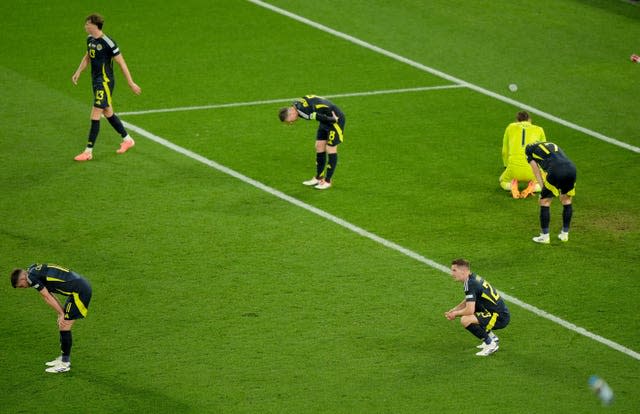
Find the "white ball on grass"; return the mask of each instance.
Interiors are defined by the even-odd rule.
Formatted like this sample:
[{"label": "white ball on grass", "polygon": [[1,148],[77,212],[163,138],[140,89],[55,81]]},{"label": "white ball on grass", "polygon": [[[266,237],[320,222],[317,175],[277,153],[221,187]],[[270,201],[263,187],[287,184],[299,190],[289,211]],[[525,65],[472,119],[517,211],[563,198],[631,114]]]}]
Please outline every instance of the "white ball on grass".
[{"label": "white ball on grass", "polygon": [[518,90],[518,86],[514,83],[513,83],[508,86],[508,87],[511,92],[516,92]]}]

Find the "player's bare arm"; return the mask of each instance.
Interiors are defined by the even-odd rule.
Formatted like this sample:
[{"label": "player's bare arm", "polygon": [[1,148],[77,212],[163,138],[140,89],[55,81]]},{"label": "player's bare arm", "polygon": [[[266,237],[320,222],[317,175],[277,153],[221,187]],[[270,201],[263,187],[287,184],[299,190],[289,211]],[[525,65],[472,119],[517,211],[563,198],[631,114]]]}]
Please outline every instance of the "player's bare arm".
[{"label": "player's bare arm", "polygon": [[72,76],[72,81],[76,86],[80,75],[86,68],[89,64],[90,63],[90,59],[87,53],[85,53],[77,69]]},{"label": "player's bare arm", "polygon": [[475,302],[469,302],[465,301],[449,312],[452,317],[451,318],[447,317],[448,319],[452,320],[458,317],[473,315],[475,314]]},{"label": "player's bare arm", "polygon": [[474,315],[475,313],[475,305],[476,305],[475,301],[466,301],[464,307],[461,309],[456,311],[457,316],[463,317],[462,316]]},{"label": "player's bare arm", "polygon": [[541,173],[540,169],[536,161],[533,160],[529,162],[529,163],[536,178],[541,188],[544,186],[544,182]]},{"label": "player's bare arm", "polygon": [[127,81],[129,86],[133,92],[137,95],[141,95],[141,89],[133,80],[127,65],[121,53],[113,58],[119,65]]},{"label": "player's bare arm", "polygon": [[473,311],[475,311],[475,302],[468,302],[464,299],[462,302],[458,304],[458,305],[447,312],[445,313],[445,317],[450,320],[452,320],[459,316],[467,315],[466,310],[470,303],[474,304],[473,305]]},{"label": "player's bare arm", "polygon": [[63,317],[64,315],[64,311],[59,301],[50,293],[46,287],[39,291],[44,301],[57,312],[58,315]]}]

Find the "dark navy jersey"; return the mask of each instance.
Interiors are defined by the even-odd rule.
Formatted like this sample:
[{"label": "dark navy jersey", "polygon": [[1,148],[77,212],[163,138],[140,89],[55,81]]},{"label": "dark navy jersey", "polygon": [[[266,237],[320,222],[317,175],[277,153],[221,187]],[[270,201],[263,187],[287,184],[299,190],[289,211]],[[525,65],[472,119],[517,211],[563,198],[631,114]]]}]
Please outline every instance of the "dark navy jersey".
[{"label": "dark navy jersey", "polygon": [[37,263],[30,266],[27,270],[27,279],[30,286],[40,291],[46,287],[49,292],[61,294],[66,296],[70,296],[87,288],[87,281],[77,274],[67,269],[57,265],[51,264],[41,264]]},{"label": "dark navy jersey", "polygon": [[540,142],[527,145],[525,152],[527,158],[527,162],[536,161],[542,170],[549,172],[554,166],[569,165],[573,166],[572,162],[556,144],[551,142]]},{"label": "dark navy jersey", "polygon": [[465,298],[466,302],[475,302],[475,312],[483,312],[487,311],[493,313],[507,313],[509,312],[507,307],[503,300],[490,284],[481,277],[474,273],[471,273],[468,279],[464,284]]},{"label": "dark navy jersey", "polygon": [[327,126],[327,127],[335,123],[335,119],[332,114],[333,111],[339,119],[344,119],[344,115],[340,108],[327,99],[314,95],[307,95],[297,100],[293,104],[297,111],[300,117],[306,120],[315,120],[319,121],[321,125]]},{"label": "dark navy jersey", "polygon": [[120,54],[119,49],[115,41],[114,41],[105,34],[98,38],[88,36],[87,40],[87,52],[91,61],[91,71],[93,81],[113,81],[113,63],[112,58]]}]

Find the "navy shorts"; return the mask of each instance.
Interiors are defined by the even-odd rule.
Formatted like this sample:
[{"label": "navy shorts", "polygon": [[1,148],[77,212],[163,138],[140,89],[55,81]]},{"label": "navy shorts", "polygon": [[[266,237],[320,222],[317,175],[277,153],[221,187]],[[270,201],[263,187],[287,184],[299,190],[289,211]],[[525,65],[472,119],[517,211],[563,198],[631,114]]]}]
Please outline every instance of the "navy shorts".
[{"label": "navy shorts", "polygon": [[93,83],[93,92],[94,96],[93,107],[100,108],[104,109],[108,107],[112,106],[112,96],[115,85],[112,81],[105,81],[102,79],[94,79],[92,85]]},{"label": "navy shorts", "polygon": [[317,131],[316,141],[327,141],[327,146],[336,146],[343,142],[344,136],[344,132],[345,120],[343,115],[337,122],[330,125],[323,125],[321,124]]},{"label": "navy shorts", "polygon": [[80,319],[86,317],[92,294],[92,289],[89,283],[84,278],[80,282],[80,288],[78,292],[73,292],[68,296],[64,306],[64,320],[71,320]]},{"label": "navy shorts", "polygon": [[478,320],[480,325],[488,332],[497,329],[501,329],[507,326],[510,321],[510,314],[507,312],[500,313],[494,312],[487,312],[476,312],[475,315]]},{"label": "navy shorts", "polygon": [[575,187],[577,175],[576,169],[573,164],[563,163],[550,168],[545,179],[545,185],[541,192],[540,198],[550,198],[562,194],[566,194],[570,196],[575,196]]}]

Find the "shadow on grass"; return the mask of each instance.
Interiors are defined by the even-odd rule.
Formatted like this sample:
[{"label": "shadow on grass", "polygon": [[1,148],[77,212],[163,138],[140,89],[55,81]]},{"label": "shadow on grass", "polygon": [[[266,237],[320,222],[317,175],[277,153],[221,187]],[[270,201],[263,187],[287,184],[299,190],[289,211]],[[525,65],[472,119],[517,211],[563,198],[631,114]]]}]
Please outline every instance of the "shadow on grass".
[{"label": "shadow on grass", "polygon": [[153,378],[147,378],[147,382],[134,385],[128,382],[125,374],[121,377],[112,377],[102,376],[96,373],[72,372],[77,382],[85,382],[88,389],[96,389],[102,391],[87,393],[85,399],[75,399],[74,405],[77,411],[97,413],[102,412],[117,412],[121,413],[132,412],[138,413],[143,412],[158,414],[159,413],[185,413],[192,412],[192,407],[165,394],[153,389]]}]

